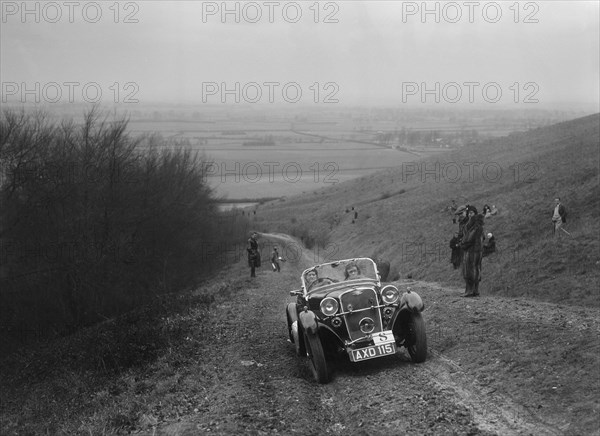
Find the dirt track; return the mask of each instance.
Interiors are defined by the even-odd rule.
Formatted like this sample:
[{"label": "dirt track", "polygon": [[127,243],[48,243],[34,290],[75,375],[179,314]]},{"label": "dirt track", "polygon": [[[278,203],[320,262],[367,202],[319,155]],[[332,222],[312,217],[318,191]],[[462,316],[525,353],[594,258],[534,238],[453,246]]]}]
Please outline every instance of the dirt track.
[{"label": "dirt track", "polygon": [[[575,376],[563,370],[562,364],[552,361],[544,370],[522,365],[531,358],[543,361],[556,346],[551,339],[559,339],[562,344],[576,344],[584,338],[591,340],[587,352],[597,356],[599,340],[598,311],[506,299],[465,300],[459,297],[460,290],[422,283],[396,283],[400,288],[410,286],[422,295],[428,308],[425,313],[430,353],[425,364],[412,364],[404,350],[393,356],[361,363],[335,362],[332,382],[318,386],[312,379],[307,366],[294,355],[293,346],[288,342],[284,306],[293,300],[288,291],[298,286],[299,272],[314,261],[312,254],[304,251],[301,260],[284,263],[281,274],[272,272],[265,261],[256,279],[242,279],[241,290],[225,301],[218,302],[202,325],[218,326],[216,338],[201,334],[189,339],[197,342],[197,368],[190,368],[192,377],[201,378],[205,391],[190,400],[197,405],[192,413],[182,415],[179,421],[160,425],[157,433],[173,435],[212,434],[500,434],[586,434],[598,432],[597,374],[573,384]],[[593,370],[598,361],[587,355],[577,375]],[[535,348],[542,345],[548,349],[546,356],[538,356]],[[242,263],[235,267],[235,273],[248,274]],[[282,235],[269,235],[272,241],[285,242]],[[263,237],[260,244],[268,245],[268,239]],[[571,401],[576,394],[580,403]]]}]

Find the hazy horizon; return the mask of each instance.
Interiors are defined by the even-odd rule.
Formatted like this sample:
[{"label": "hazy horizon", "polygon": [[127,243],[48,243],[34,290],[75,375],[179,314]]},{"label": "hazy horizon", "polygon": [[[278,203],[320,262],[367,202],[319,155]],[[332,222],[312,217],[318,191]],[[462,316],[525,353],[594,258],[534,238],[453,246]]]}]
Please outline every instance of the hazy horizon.
[{"label": "hazy horizon", "polygon": [[597,108],[599,99],[599,3],[594,1],[548,2],[306,2],[20,2],[2,1],[1,51],[2,103],[68,103],[78,101],[93,103],[243,105],[283,107],[290,106],[399,106],[501,107],[506,108],[578,106]]}]

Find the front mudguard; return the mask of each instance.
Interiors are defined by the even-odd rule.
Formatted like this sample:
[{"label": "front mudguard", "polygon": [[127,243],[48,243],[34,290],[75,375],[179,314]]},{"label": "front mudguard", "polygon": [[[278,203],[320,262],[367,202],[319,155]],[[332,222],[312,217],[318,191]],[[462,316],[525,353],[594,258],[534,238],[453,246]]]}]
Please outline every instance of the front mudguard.
[{"label": "front mudguard", "polygon": [[400,310],[407,309],[413,312],[422,312],[424,309],[424,304],[420,296],[416,292],[408,291],[402,295],[400,302]]},{"label": "front mudguard", "polygon": [[398,345],[402,345],[407,333],[409,324],[413,315],[420,313],[424,310],[424,304],[420,296],[416,292],[408,291],[402,295],[399,306],[399,308],[392,323],[392,329],[396,338]]},{"label": "front mudguard", "polygon": [[[289,303],[286,308],[286,312],[288,325],[289,340],[294,344],[296,355],[300,357],[306,356],[306,348],[303,331],[306,328],[308,332],[315,331],[312,325],[311,317],[306,315],[301,315],[307,313],[303,311],[298,312],[298,305],[295,303]],[[316,323],[316,319],[314,319],[314,314],[310,312],[313,316],[314,323]]]},{"label": "front mudguard", "polygon": [[312,311],[306,310],[301,310],[298,315],[299,323],[303,330],[310,334],[316,335],[318,332],[318,325],[316,315]]}]

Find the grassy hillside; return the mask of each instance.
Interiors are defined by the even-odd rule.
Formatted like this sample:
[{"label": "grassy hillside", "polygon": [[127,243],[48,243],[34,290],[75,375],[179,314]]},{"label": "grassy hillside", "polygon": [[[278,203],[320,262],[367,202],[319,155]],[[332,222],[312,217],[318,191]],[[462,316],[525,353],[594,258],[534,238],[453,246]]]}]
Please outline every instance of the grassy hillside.
[{"label": "grassy hillside", "polygon": [[[542,300],[582,305],[600,305],[598,286],[600,262],[599,246],[600,190],[598,182],[600,115],[586,117],[500,138],[421,161],[410,162],[403,166],[261,207],[255,215],[256,228],[310,234],[322,242],[324,254],[332,258],[359,255],[379,255],[392,261],[392,271],[400,276],[458,285],[463,284],[460,272],[452,269],[448,242],[456,228],[450,213],[444,210],[454,198],[458,204],[473,203],[480,212],[484,204],[497,205],[498,214],[486,220],[485,231],[494,233],[497,239],[498,252],[484,259],[481,288],[482,294],[518,295]],[[551,216],[556,195],[568,209],[566,232],[556,239],[552,235]]]}]

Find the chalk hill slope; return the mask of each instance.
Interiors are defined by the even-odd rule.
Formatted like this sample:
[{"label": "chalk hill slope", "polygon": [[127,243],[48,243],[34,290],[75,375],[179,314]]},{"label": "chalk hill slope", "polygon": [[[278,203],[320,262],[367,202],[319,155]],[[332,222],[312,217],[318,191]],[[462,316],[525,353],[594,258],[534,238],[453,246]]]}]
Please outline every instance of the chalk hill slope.
[{"label": "chalk hill slope", "polygon": [[[581,305],[598,305],[600,196],[598,173],[600,138],[600,115],[596,114],[469,146],[420,161],[409,162],[399,167],[263,206],[257,211],[255,224],[258,229],[280,230],[294,233],[294,228],[303,227],[321,241],[329,241],[323,252],[331,258],[359,255],[379,255],[392,261],[392,271],[400,276],[457,285],[462,283],[460,272],[452,270],[448,242],[457,228],[452,222],[452,214],[445,210],[453,198],[459,204],[471,203],[481,211],[484,204],[496,205],[499,214],[485,220],[485,231],[494,233],[498,242],[498,252],[484,259],[481,293],[516,296]],[[567,232],[556,238],[552,235],[551,217],[555,196],[559,196],[568,209]]]}]

